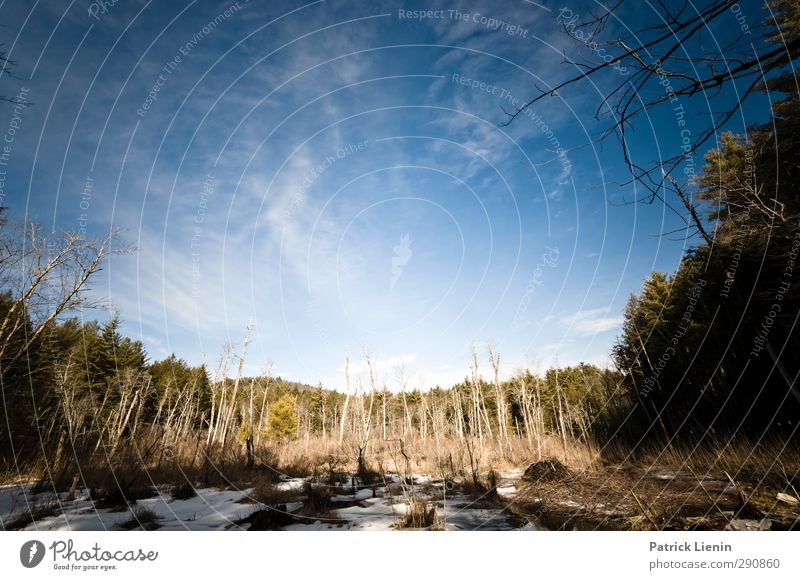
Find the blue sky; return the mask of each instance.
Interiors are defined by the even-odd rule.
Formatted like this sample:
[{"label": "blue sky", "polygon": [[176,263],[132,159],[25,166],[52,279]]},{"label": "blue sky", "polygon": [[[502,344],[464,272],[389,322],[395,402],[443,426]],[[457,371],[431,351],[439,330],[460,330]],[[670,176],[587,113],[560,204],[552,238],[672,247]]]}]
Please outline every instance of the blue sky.
[{"label": "blue sky", "polygon": [[[0,2],[0,39],[17,65],[17,78],[3,78],[2,93],[11,96],[24,86],[34,104],[23,111],[14,139],[3,201],[16,213],[60,229],[120,227],[139,252],[116,258],[97,278],[93,291],[120,309],[127,334],[142,339],[155,360],[172,352],[190,361],[215,366],[225,341],[241,342],[249,318],[255,323],[246,371],[260,373],[270,361],[282,377],[341,388],[344,354],[350,354],[354,376],[363,372],[361,349],[368,348],[386,384],[393,387],[395,367],[405,363],[413,386],[447,385],[467,375],[471,343],[491,340],[503,357],[503,372],[583,361],[606,365],[627,298],[653,269],[672,271],[691,240],[663,235],[681,224],[662,204],[623,204],[639,194],[632,185],[620,186],[626,175],[616,142],[573,150],[602,129],[593,111],[614,78],[607,76],[547,100],[505,128],[503,110],[574,73],[561,54],[578,50],[556,23],[562,4],[519,2],[152,2],[120,0],[101,4],[77,1]],[[643,163],[676,153],[681,134],[670,114],[658,114],[637,126],[632,155]],[[758,102],[731,123],[732,130],[762,119]],[[722,21],[717,41],[737,31],[733,13],[727,27]],[[568,9],[586,15],[594,3],[575,2]],[[618,24],[635,26],[641,5]],[[5,107],[0,131],[11,119],[11,108]],[[441,11],[414,19],[418,9]]]}]

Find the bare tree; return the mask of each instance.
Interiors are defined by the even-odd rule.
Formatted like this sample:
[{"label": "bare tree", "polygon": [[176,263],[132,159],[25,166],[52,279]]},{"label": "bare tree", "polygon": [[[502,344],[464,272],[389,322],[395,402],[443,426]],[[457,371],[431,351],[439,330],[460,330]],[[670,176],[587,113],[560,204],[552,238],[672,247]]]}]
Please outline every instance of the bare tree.
[{"label": "bare tree", "polygon": [[235,408],[237,403],[237,397],[242,376],[252,329],[252,320],[250,320],[247,325],[244,339],[242,347],[242,352],[239,358],[236,375],[234,381],[233,390],[228,408],[224,413],[224,420],[221,435],[221,441],[224,448],[233,421]]},{"label": "bare tree", "polygon": [[[611,6],[603,6],[585,18],[566,8],[560,10],[558,18],[565,32],[581,47],[588,48],[594,58],[565,57],[565,62],[576,71],[565,79],[546,87],[537,87],[537,94],[508,113],[503,127],[547,98],[562,97],[564,92],[588,82],[601,87],[600,77],[612,80],[597,106],[594,117],[606,120],[597,138],[588,143],[578,144],[575,148],[598,144],[613,136],[618,139],[632,179],[622,185],[635,181],[645,187],[646,195],[638,200],[650,203],[658,199],[683,219],[688,230],[710,243],[711,238],[689,190],[695,174],[691,174],[687,183],[680,168],[684,161],[693,156],[733,118],[752,94],[767,86],[769,79],[782,72],[800,55],[800,37],[792,23],[800,11],[796,2],[781,0],[768,1],[768,17],[762,21],[749,23],[747,32],[734,35],[731,41],[722,46],[711,32],[713,25],[725,26],[725,18],[736,19],[735,0],[707,0],[700,4],[686,0],[671,3],[660,0],[646,5],[623,0],[616,0]],[[641,163],[630,155],[629,133],[639,118],[665,107],[672,109],[679,127],[687,127],[691,104],[696,100],[707,112],[693,115],[692,131],[685,132],[679,150],[663,159]],[[635,15],[626,21],[624,8],[635,4]],[[717,99],[725,87],[736,88],[735,99],[729,94]],[[629,29],[627,22],[635,19],[639,26],[634,30]]]},{"label": "bare tree", "polygon": [[490,341],[487,346],[490,363],[492,367],[494,375],[494,379],[496,406],[496,418],[498,425],[498,436],[503,440],[508,441],[507,409],[505,398],[500,380],[500,354],[494,350]]},{"label": "bare tree", "polygon": [[264,427],[264,422],[266,418],[266,414],[268,410],[267,405],[267,400],[269,388],[272,380],[272,370],[274,366],[274,363],[268,362],[263,374],[265,383],[264,390],[262,394],[262,398],[259,415],[258,426],[256,432],[256,439],[255,444],[259,446]]},{"label": "bare tree", "polygon": [[134,251],[131,246],[117,244],[119,231],[113,230],[99,238],[87,238],[79,233],[71,231],[48,235],[42,227],[35,223],[22,224],[5,224],[0,235],[0,287],[11,303],[0,322],[0,379],[22,357],[60,315],[71,310],[99,306],[100,302],[89,297],[86,292],[91,277],[100,270],[105,260],[111,255]]},{"label": "bare tree", "polygon": [[341,445],[343,441],[347,417],[348,407],[350,399],[350,386],[349,363],[349,357],[346,353],[345,358],[345,364],[344,368],[346,391],[341,417],[338,442]]},{"label": "bare tree", "polygon": [[[14,69],[18,63],[13,60],[8,58],[8,53],[4,50],[0,50],[0,80],[4,76],[12,78],[20,78],[15,74]],[[17,106],[28,106],[30,103],[18,97],[11,97],[0,94],[0,102],[5,102]],[[4,25],[0,24],[0,28],[6,27]],[[0,43],[0,46],[4,46],[5,43]]]},{"label": "bare tree", "polygon": [[412,422],[409,410],[406,391],[408,384],[408,375],[405,363],[402,363],[396,367],[395,372],[400,388],[403,407],[403,426],[402,433],[403,438],[406,438],[412,429]]}]

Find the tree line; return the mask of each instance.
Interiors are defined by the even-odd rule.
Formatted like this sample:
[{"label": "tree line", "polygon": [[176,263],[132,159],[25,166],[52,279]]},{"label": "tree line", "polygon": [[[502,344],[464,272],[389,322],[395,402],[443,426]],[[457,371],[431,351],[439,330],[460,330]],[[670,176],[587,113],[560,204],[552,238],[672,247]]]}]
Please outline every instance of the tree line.
[{"label": "tree line", "polygon": [[[106,322],[50,319],[46,311],[39,312],[40,328],[30,314],[33,304],[24,303],[38,291],[17,293],[7,288],[0,296],[0,319],[4,328],[14,329],[7,337],[8,353],[0,361],[4,428],[0,433],[1,457],[8,467],[45,457],[55,470],[71,455],[90,459],[114,454],[133,440],[149,441],[159,451],[189,447],[202,450],[209,458],[233,449],[253,465],[258,450],[270,444],[321,439],[342,446],[353,446],[362,456],[372,441],[452,441],[472,443],[477,450],[523,439],[535,447],[545,435],[557,434],[566,448],[575,439],[589,440],[602,418],[608,417],[607,403],[622,375],[587,364],[549,370],[541,377],[527,370],[502,381],[500,356],[489,346],[486,352],[490,379],[485,379],[479,370],[479,354],[475,349],[469,376],[455,386],[424,391],[410,387],[404,368],[389,377],[379,377],[368,352],[364,354],[368,370],[367,377],[351,382],[348,358],[343,386],[338,390],[292,382],[266,374],[254,377],[242,376],[251,329],[237,350],[228,344],[215,369],[192,365],[173,355],[153,363],[141,342],[121,335],[119,314],[112,315]],[[28,278],[32,283],[46,285],[46,263],[38,274]],[[3,238],[19,234],[19,229],[3,229]]]}]

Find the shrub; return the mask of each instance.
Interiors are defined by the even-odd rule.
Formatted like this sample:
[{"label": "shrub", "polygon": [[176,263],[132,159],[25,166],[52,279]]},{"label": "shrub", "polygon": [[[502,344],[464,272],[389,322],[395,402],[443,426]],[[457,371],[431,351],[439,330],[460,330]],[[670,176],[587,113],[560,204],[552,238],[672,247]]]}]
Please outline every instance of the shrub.
[{"label": "shrub", "polygon": [[296,403],[295,399],[290,395],[286,394],[270,407],[268,415],[269,435],[272,439],[284,440],[290,438],[295,435],[298,427]]},{"label": "shrub", "polygon": [[442,529],[436,513],[436,508],[432,505],[429,507],[428,501],[423,498],[412,498],[409,505],[408,511],[401,520],[399,527],[406,529],[426,529],[437,530]]},{"label": "shrub", "polygon": [[174,486],[171,491],[171,495],[174,500],[188,500],[198,495],[194,487],[191,483],[187,481],[187,482]]},{"label": "shrub", "polygon": [[118,524],[118,528],[125,530],[133,530],[138,529],[151,530],[158,527],[157,522],[158,518],[155,512],[154,512],[148,508],[140,506],[134,506],[131,510],[129,519]]}]

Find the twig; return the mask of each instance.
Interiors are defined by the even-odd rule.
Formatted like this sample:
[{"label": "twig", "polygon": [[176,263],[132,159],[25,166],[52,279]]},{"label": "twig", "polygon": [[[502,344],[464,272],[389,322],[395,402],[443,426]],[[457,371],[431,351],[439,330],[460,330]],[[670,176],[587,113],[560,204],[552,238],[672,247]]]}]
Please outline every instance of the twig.
[{"label": "twig", "polygon": [[708,491],[704,486],[701,480],[687,463],[686,467],[695,479],[697,482],[697,487],[701,488],[708,499],[721,516],[727,517],[720,508],[715,499],[713,499]]},{"label": "twig", "polygon": [[733,478],[725,471],[724,473],[728,478],[732,486],[737,490],[742,506],[736,513],[739,514],[748,507],[751,511],[752,510],[761,516],[765,515],[760,510],[751,504],[749,498],[745,493],[743,489],[737,486]]},{"label": "twig", "polygon": [[657,530],[660,528],[658,526],[649,514],[647,509],[646,509],[633,490],[629,490],[631,494],[639,506],[642,512],[653,527]]}]

